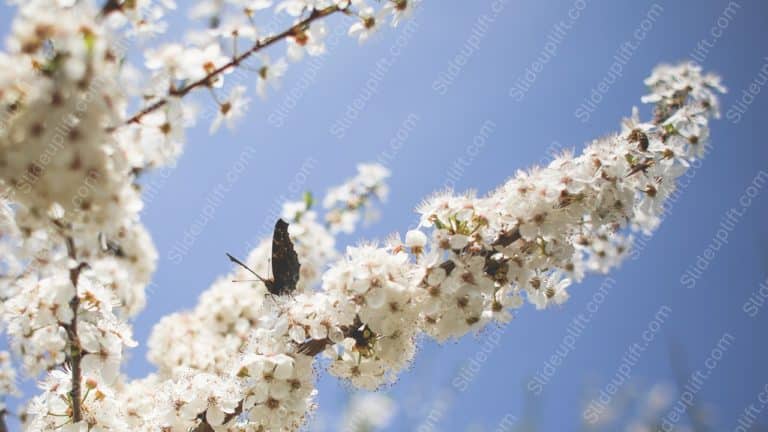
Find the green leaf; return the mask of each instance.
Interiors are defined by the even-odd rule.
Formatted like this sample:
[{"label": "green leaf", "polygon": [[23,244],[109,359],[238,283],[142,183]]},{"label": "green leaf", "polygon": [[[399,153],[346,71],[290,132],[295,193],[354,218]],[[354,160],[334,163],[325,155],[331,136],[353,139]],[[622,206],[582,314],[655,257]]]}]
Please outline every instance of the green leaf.
[{"label": "green leaf", "polygon": [[314,198],[311,192],[309,191],[305,191],[303,196],[303,200],[305,204],[306,208],[306,210],[308,210],[313,206],[314,202]]}]

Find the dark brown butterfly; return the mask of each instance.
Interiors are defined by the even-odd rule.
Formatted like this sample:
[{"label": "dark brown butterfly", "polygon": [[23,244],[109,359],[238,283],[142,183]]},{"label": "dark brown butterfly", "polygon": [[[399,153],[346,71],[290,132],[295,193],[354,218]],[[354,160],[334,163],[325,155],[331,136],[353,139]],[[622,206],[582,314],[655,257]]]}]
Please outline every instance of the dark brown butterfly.
[{"label": "dark brown butterfly", "polygon": [[288,233],[288,228],[289,224],[280,218],[276,223],[273,234],[271,263],[272,269],[272,279],[267,279],[263,278],[242,262],[228,253],[226,255],[231,261],[243,267],[265,284],[269,293],[276,295],[290,294],[295,290],[300,274],[300,264],[292,242]]}]

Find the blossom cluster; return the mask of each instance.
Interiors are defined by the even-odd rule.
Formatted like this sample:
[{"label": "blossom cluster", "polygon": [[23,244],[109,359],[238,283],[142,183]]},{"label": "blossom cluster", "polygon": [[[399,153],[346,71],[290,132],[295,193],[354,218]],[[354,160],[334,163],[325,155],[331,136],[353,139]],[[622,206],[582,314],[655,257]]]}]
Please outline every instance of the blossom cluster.
[{"label": "blossom cluster", "polygon": [[131,180],[133,166],[128,158],[126,146],[105,129],[120,120],[123,101],[119,80],[119,54],[115,52],[110,34],[90,17],[71,10],[59,10],[34,2],[22,8],[14,23],[8,46],[8,52],[0,55],[0,108],[4,114],[3,127],[0,131],[0,180],[16,205],[17,224],[24,230],[34,230],[49,226],[51,218],[84,230],[111,231],[141,207],[140,197]]},{"label": "blossom cluster", "polygon": [[[285,205],[282,213],[301,266],[297,285],[286,295],[270,295],[262,278],[252,279],[252,272],[269,277],[270,238],[251,250],[244,264],[213,283],[193,310],[167,315],[155,327],[148,342],[149,358],[158,370],[146,378],[132,380],[119,373],[127,350],[135,345],[129,320],[145,307],[145,290],[157,263],[157,253],[140,218],[142,203],[139,177],[144,171],[174,162],[182,150],[184,131],[197,117],[186,95],[199,88],[209,89],[215,103],[211,131],[234,124],[251,103],[239,70],[255,70],[256,92],[261,96],[284,75],[289,62],[324,53],[325,17],[336,13],[352,20],[349,33],[363,42],[385,22],[395,26],[415,10],[418,0],[384,0],[374,7],[360,0],[203,0],[193,7],[192,16],[205,20],[207,27],[188,36],[189,44],[165,43],[145,50],[143,75],[125,52],[132,38],[148,39],[166,30],[165,14],[178,6],[171,0],[106,1],[99,7],[88,1],[37,0],[20,2],[5,53],[0,54],[0,192],[0,324],[9,337],[13,360],[31,377],[45,376],[35,397],[20,412],[28,430],[103,431],[298,430],[314,407],[316,365],[359,388],[371,390],[392,383],[414,357],[421,336],[443,341],[512,319],[511,311],[528,302],[540,309],[568,300],[567,287],[589,272],[605,272],[619,263],[631,244],[631,230],[654,231],[677,179],[705,151],[709,117],[718,115],[716,92],[724,90],[717,78],[690,64],[658,67],[646,82],[651,92],[644,100],[655,105],[654,120],[642,123],[636,109],[618,133],[592,142],[579,155],[565,152],[546,166],[519,173],[488,195],[442,191],[419,205],[420,225],[404,235],[337,250],[335,234],[351,232],[374,213],[373,201],[386,199],[388,170],[377,164],[359,164],[357,175],[328,192],[319,211],[311,198]],[[13,395],[15,374],[7,354],[0,355],[0,394]],[[270,59],[265,50],[284,40],[285,58]],[[257,21],[271,8],[279,20],[263,27]]]}]

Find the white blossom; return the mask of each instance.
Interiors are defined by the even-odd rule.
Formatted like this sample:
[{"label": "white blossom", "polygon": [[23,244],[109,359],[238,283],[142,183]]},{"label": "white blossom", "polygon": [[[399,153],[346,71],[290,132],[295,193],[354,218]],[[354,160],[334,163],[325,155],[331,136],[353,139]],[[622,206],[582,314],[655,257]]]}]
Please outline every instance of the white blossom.
[{"label": "white blossom", "polygon": [[209,133],[213,133],[218,130],[222,123],[225,123],[228,128],[233,129],[237,120],[245,114],[245,111],[249,104],[250,99],[245,96],[246,86],[236,86],[231,91],[227,99],[219,104],[219,108],[217,114],[210,127]]},{"label": "white blossom", "polygon": [[266,98],[266,93],[267,85],[271,85],[274,89],[279,87],[280,78],[285,74],[288,66],[286,61],[282,58],[279,59],[274,62],[271,62],[268,56],[262,56],[262,63],[258,71],[257,84],[257,92],[261,98]]}]

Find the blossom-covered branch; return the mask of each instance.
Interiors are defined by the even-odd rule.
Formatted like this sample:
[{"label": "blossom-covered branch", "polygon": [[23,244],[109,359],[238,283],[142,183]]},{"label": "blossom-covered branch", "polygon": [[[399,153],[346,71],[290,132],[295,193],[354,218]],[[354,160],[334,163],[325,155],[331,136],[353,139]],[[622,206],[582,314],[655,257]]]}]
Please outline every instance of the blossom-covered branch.
[{"label": "blossom-covered branch", "polygon": [[235,54],[234,58],[220,66],[209,65],[205,68],[210,69],[205,76],[179,88],[171,87],[167,95],[152,103],[127,119],[124,124],[136,123],[140,122],[142,118],[167,104],[171,98],[181,98],[193,90],[200,87],[212,86],[219,76],[241,64],[254,54],[281,40],[291,37],[301,44],[307,43],[308,36],[306,31],[312,22],[337,12],[347,12],[350,2],[344,2],[345,6],[333,5],[320,9],[312,9],[307,17],[280,33],[259,40],[242,54]]},{"label": "blossom-covered branch", "polygon": [[[317,251],[333,248],[305,248],[329,236],[312,211],[290,204],[284,217],[292,220],[291,231],[303,266],[311,267],[300,281],[299,293],[290,298],[267,298],[262,283],[231,283],[248,277],[241,268],[221,279],[202,297],[196,310],[167,317],[155,329],[150,340],[150,358],[159,366],[159,378],[171,389],[181,385],[185,392],[194,392],[188,377],[199,372],[234,392],[214,395],[201,389],[197,400],[218,400],[184,420],[183,409],[176,420],[193,422],[204,412],[209,424],[231,430],[243,427],[293,430],[301,425],[314,395],[312,357],[324,352],[330,361],[329,372],[363,389],[374,389],[393,380],[415,355],[417,335],[426,334],[439,341],[462,336],[494,323],[507,323],[512,317],[510,312],[528,302],[540,309],[568,300],[567,287],[589,272],[607,272],[621,261],[631,245],[630,229],[652,232],[658,224],[664,201],[674,191],[675,181],[704,150],[708,117],[718,112],[715,92],[724,90],[715,76],[701,74],[697,67],[685,64],[659,67],[647,81],[652,93],[643,99],[656,103],[656,118],[650,122],[640,122],[637,110],[623,122],[622,132],[590,143],[581,155],[562,154],[546,166],[519,173],[490,195],[439,193],[419,205],[420,229],[408,232],[403,242],[395,235],[382,246],[369,244],[348,248],[343,258],[317,257]],[[267,240],[250,255],[247,263],[263,273],[270,253]],[[322,274],[319,290],[307,289],[315,283],[318,264],[328,261],[332,266]],[[367,190],[357,185],[345,185],[336,190]],[[372,175],[367,182],[377,184],[383,177]],[[361,175],[350,181],[361,184]],[[230,341],[216,345],[215,340]]]}]

